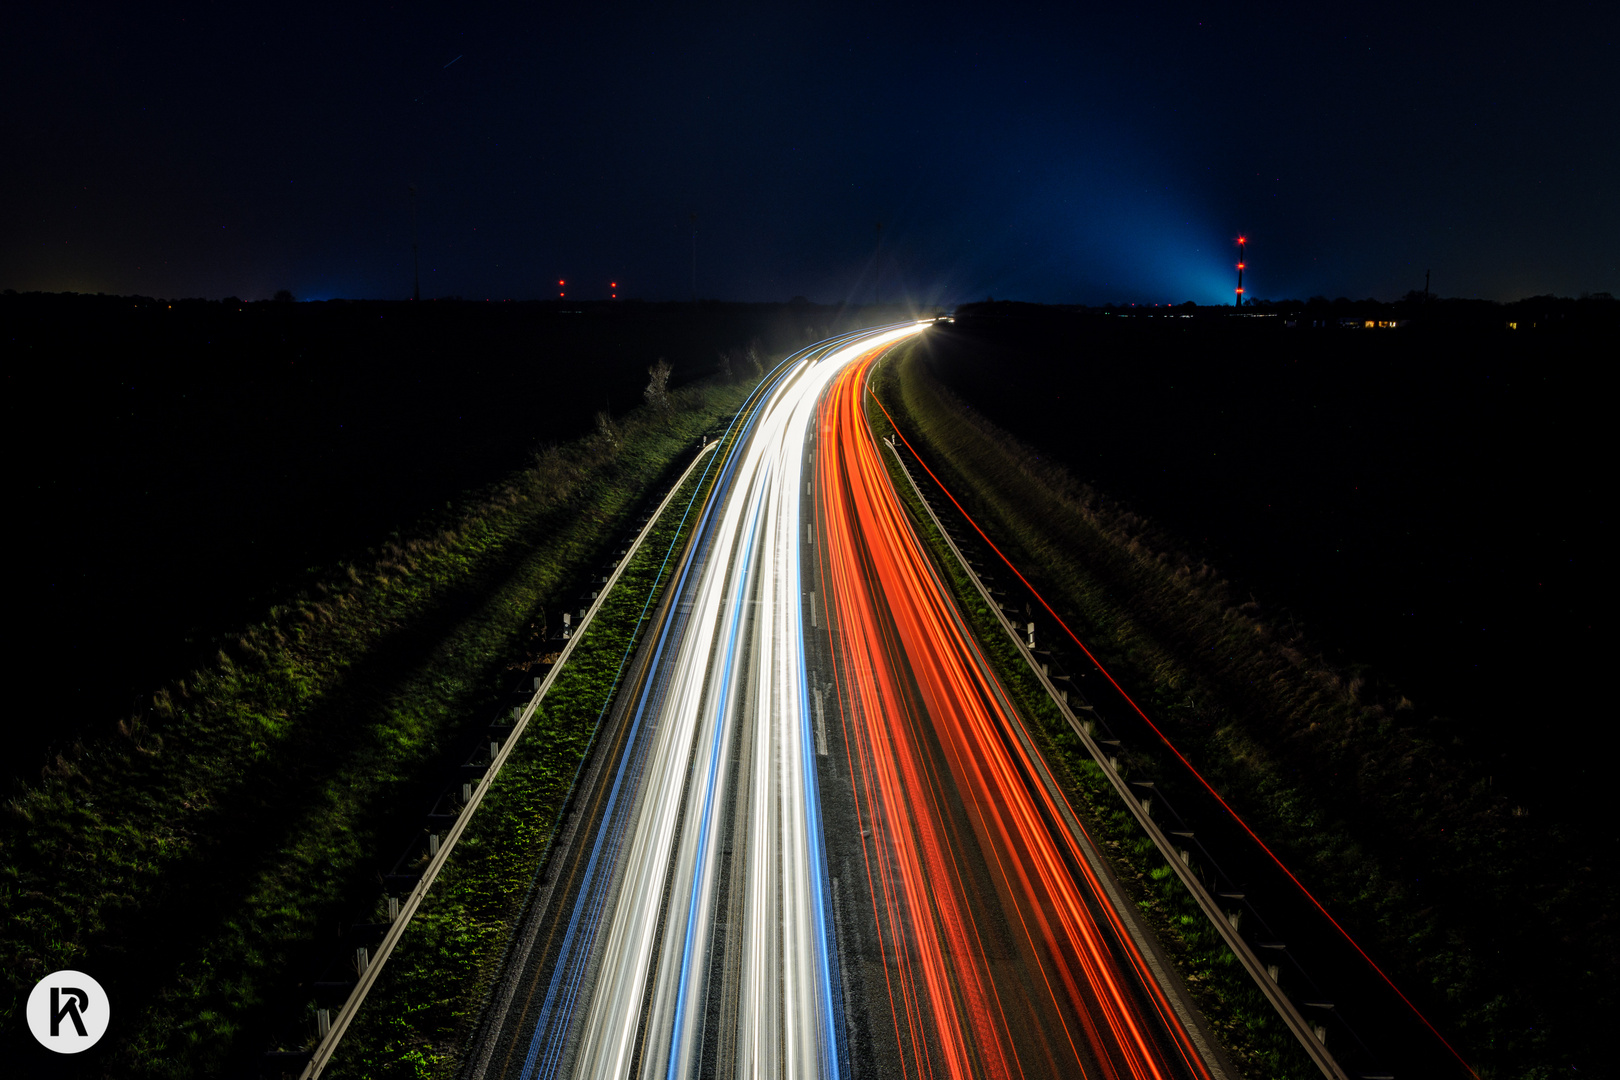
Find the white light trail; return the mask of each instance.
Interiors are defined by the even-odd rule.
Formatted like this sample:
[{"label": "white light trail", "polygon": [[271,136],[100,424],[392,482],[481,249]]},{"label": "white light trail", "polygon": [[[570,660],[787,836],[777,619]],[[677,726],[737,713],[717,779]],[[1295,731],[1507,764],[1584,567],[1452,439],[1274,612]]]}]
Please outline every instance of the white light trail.
[{"label": "white light trail", "polygon": [[[803,665],[801,556],[806,539],[801,513],[806,441],[818,397],[833,375],[853,358],[923,329],[921,323],[866,335],[819,358],[801,360],[779,376],[736,455],[713,544],[695,592],[695,606],[669,672],[669,689],[654,727],[626,858],[609,908],[606,935],[575,1062],[575,1076],[595,1080],[628,1077],[634,1065],[644,1076],[693,1077],[699,1068],[728,807],[746,824],[746,837],[735,852],[732,872],[745,874],[742,910],[727,919],[741,928],[742,954],[732,1045],[739,1076],[802,1077],[838,1075],[833,1028],[815,757]],[[734,783],[727,764],[740,748],[744,783]],[[644,1011],[647,1023],[640,1061],[636,1057]]]}]

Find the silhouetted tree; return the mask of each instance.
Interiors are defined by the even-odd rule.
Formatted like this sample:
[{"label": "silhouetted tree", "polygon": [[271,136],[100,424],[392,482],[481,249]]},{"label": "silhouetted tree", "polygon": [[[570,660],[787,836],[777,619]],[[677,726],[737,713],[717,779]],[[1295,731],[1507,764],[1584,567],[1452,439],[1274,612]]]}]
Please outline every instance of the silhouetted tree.
[{"label": "silhouetted tree", "polygon": [[281,289],[274,294],[273,300],[278,303],[293,303],[295,298],[292,293],[286,289]]}]

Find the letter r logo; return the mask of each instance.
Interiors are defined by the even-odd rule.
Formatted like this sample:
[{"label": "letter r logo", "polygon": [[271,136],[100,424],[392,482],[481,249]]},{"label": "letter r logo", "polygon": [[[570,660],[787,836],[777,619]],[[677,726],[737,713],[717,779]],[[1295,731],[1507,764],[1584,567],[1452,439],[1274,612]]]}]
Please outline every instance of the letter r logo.
[{"label": "letter r logo", "polygon": [[[88,1037],[82,1018],[82,1012],[90,1007],[90,998],[85,990],[75,987],[60,987],[51,986],[50,991],[50,1036],[55,1037],[59,1036],[60,1021],[66,1018],[70,1018],[80,1037]],[[65,1005],[60,1004],[60,996],[66,996],[68,1000]]]},{"label": "letter r logo", "polygon": [[26,1003],[26,1018],[30,1031],[41,1045],[54,1052],[68,1054],[78,1053],[93,1047],[105,1034],[110,1018],[109,997],[98,981],[83,972],[63,969],[45,977],[32,990]]}]

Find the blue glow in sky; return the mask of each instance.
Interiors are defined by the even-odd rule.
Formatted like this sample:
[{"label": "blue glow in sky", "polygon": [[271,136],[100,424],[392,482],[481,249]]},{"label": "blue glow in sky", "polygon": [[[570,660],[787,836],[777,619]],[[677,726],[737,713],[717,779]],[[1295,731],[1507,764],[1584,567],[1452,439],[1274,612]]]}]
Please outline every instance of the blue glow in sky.
[{"label": "blue glow in sky", "polygon": [[1042,301],[1229,300],[1233,235],[1253,236],[1252,296],[1401,296],[1433,269],[1438,293],[1497,297],[1620,289],[1620,139],[1608,101],[1617,18],[1612,4],[1297,5],[1227,11],[1178,2],[1116,10],[1067,5],[1004,11],[980,6],[570,10],[406,4],[382,17],[336,5],[227,6],[163,13],[114,8],[90,19],[48,4],[11,16],[12,40],[30,42],[0,74],[9,106],[0,179],[10,211],[0,226],[0,288],[62,288],[92,280],[104,291],[172,295],[408,295],[414,183],[424,294],[533,298],[562,276],[592,293],[678,299],[692,294],[692,211],[697,211],[697,292],[739,300],[863,299],[878,282],[940,304],[995,295]]}]

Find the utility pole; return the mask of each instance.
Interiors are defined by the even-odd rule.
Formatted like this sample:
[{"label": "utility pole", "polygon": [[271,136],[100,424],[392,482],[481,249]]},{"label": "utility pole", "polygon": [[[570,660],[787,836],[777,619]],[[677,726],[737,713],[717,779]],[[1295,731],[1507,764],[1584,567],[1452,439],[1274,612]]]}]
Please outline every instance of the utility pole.
[{"label": "utility pole", "polygon": [[691,290],[692,300],[695,306],[697,300],[696,275],[696,227],[698,219],[698,214],[694,209],[689,215],[692,230],[691,241]]},{"label": "utility pole", "polygon": [[408,186],[411,206],[413,269],[413,303],[420,303],[420,287],[418,242],[417,227],[417,204],[418,186],[413,183]]},{"label": "utility pole", "polygon": [[1238,275],[1237,282],[1235,308],[1241,308],[1243,300],[1243,271],[1245,267],[1245,249],[1246,239],[1241,236],[1237,240],[1239,247],[1239,260],[1237,264]]}]

